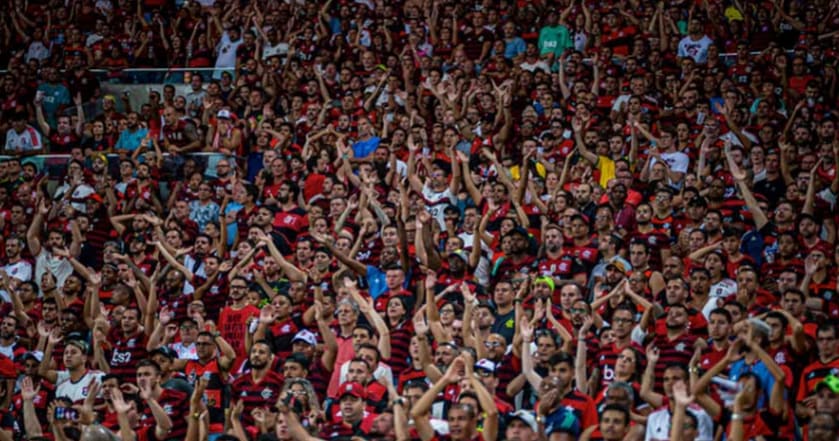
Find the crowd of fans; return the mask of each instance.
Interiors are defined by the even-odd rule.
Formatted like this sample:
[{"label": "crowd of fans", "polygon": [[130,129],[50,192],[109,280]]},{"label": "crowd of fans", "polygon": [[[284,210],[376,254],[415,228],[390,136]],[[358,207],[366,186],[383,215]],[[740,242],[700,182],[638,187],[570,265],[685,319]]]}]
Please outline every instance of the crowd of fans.
[{"label": "crowd of fans", "polygon": [[[642,441],[839,440],[839,246],[836,239],[839,152],[837,98],[839,4],[834,1],[489,1],[408,0],[403,1],[11,0],[0,16],[0,63],[4,64],[0,117],[5,159],[0,160],[0,440],[245,441],[268,440]],[[100,81],[128,67],[189,67],[186,94],[170,84],[151,87],[146,98],[103,94]],[[30,157],[46,153],[67,155],[59,173]]]}]

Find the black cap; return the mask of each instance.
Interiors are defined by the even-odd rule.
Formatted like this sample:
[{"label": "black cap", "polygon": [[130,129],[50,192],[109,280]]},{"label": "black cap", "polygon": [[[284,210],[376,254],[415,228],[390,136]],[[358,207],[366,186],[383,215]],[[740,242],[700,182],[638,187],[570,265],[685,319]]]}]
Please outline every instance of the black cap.
[{"label": "black cap", "polygon": [[149,355],[152,356],[156,354],[159,354],[171,360],[177,359],[178,357],[177,353],[173,349],[169,347],[164,345],[150,352]]},{"label": "black cap", "polygon": [[688,201],[688,206],[703,207],[707,207],[707,202],[703,197],[699,196],[695,196]]}]

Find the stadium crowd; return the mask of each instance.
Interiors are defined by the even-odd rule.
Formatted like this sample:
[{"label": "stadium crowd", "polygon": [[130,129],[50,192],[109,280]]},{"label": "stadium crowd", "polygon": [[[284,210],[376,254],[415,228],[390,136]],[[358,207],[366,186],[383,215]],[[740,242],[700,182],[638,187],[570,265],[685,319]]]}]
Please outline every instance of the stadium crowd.
[{"label": "stadium crowd", "polygon": [[[839,154],[837,95],[839,5],[836,1],[642,0],[477,1],[9,0],[0,16],[2,158],[0,162],[0,440],[245,441],[317,440],[597,441],[839,440],[839,247],[836,239]],[[103,93],[102,81],[119,82],[128,67],[187,67],[186,92],[159,83],[141,98]],[[57,169],[36,160],[46,152],[69,158]]]}]

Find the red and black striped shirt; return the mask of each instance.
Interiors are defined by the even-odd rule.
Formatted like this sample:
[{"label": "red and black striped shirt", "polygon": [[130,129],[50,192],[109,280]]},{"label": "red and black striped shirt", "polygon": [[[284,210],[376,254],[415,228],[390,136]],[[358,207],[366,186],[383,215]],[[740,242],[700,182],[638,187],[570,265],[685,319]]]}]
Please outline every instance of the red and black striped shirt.
[{"label": "red and black striped shirt", "polygon": [[244,408],[242,415],[242,421],[245,426],[249,426],[255,424],[251,415],[251,411],[259,407],[270,406],[274,404],[279,397],[284,384],[284,377],[280,374],[269,369],[260,381],[256,381],[253,377],[253,371],[246,372],[232,383],[231,388],[231,400],[243,400]]},{"label": "red and black striped shirt", "polygon": [[148,356],[146,348],[147,340],[147,336],[139,331],[129,336],[125,336],[120,330],[116,329],[110,333],[109,339],[112,343],[112,349],[109,357],[110,373],[118,377],[122,383],[124,381],[134,382],[136,378],[137,363]]}]

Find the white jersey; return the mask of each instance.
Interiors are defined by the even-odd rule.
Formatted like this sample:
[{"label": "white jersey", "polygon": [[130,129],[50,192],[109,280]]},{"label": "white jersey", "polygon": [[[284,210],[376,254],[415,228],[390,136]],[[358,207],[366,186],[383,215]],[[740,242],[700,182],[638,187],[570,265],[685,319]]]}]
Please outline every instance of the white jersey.
[{"label": "white jersey", "polygon": [[73,272],[73,268],[68,259],[62,257],[58,257],[49,252],[42,246],[41,252],[36,256],[35,277],[35,281],[41,289],[41,282],[43,274],[48,271],[56,278],[56,286],[63,286],[64,282]]},{"label": "white jersey", "polygon": [[9,152],[26,152],[40,150],[44,149],[40,133],[34,128],[28,125],[27,125],[22,133],[18,133],[13,129],[9,129],[6,133],[6,139],[5,150]]},{"label": "white jersey", "polygon": [[689,36],[684,37],[679,43],[678,48],[678,56],[682,58],[689,57],[693,58],[696,63],[701,64],[705,64],[707,60],[709,46],[714,43],[708,36],[704,35],[698,40],[694,40]]},{"label": "white jersey", "polygon": [[[671,416],[670,411],[667,407],[663,407],[648,415],[645,437],[645,441],[669,441]],[[714,437],[712,420],[708,414],[699,406],[695,404],[691,404],[687,410],[695,416],[698,422],[698,434],[695,441],[711,441]]]},{"label": "white jersey", "polygon": [[71,380],[69,371],[65,370],[57,371],[56,390],[55,397],[67,397],[75,403],[82,402],[87,396],[91,383],[95,380],[101,384],[104,373],[100,371],[93,371],[89,370],[78,381],[74,382]]},{"label": "white jersey", "polygon": [[32,266],[30,263],[23,260],[21,260],[13,264],[6,264],[3,268],[8,275],[17,279],[21,281],[30,281],[32,278]]},{"label": "white jersey", "polygon": [[445,230],[444,209],[449,205],[456,205],[456,199],[448,186],[443,192],[436,192],[430,188],[429,184],[425,184],[422,191],[422,196],[425,202],[427,209],[437,221],[442,229]]},{"label": "white jersey", "polygon": [[723,278],[718,282],[714,284],[710,287],[709,292],[710,297],[715,298],[721,298],[725,299],[737,293],[737,284],[734,280],[727,278]]}]

